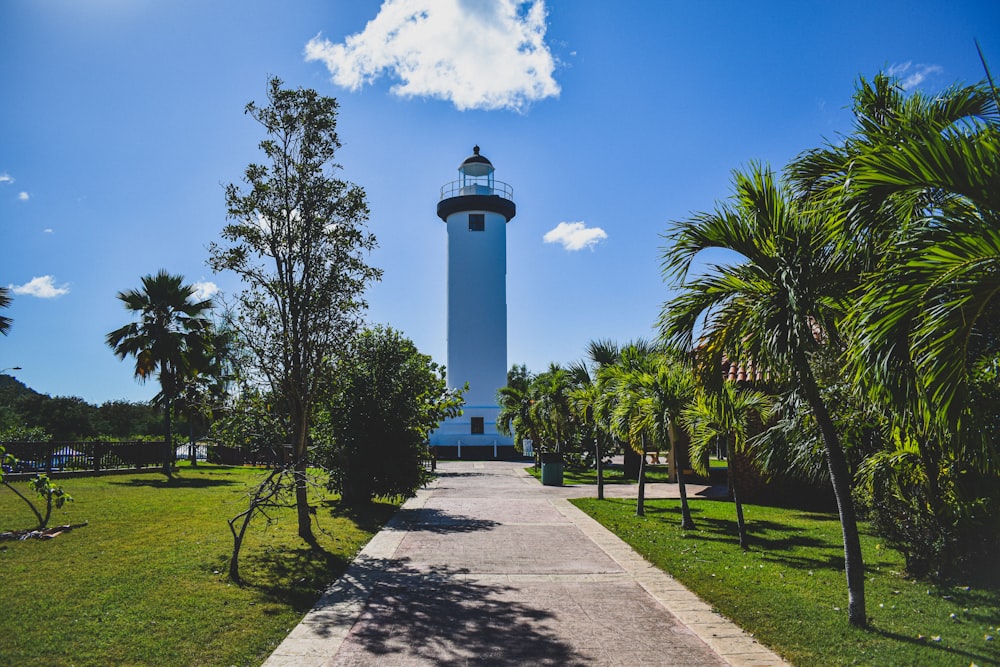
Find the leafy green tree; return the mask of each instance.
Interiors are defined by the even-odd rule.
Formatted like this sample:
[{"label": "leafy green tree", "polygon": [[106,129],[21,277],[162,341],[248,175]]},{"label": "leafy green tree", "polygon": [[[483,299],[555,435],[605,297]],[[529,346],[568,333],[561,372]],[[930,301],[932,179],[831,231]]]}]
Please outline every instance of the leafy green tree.
[{"label": "leafy green tree", "polygon": [[145,403],[141,403],[125,401],[107,401],[99,406],[97,420],[101,426],[99,430],[104,435],[114,438],[130,438],[140,436],[151,436],[157,434],[160,430],[159,419],[151,406]]},{"label": "leafy green tree", "polygon": [[[0,308],[8,308],[12,301],[9,288],[0,286]],[[0,316],[0,334],[7,335],[12,325],[12,319],[5,316]]]},{"label": "leafy green tree", "polygon": [[287,416],[280,411],[284,402],[276,400],[271,394],[263,392],[257,387],[239,385],[238,389],[225,405],[216,409],[210,432],[212,439],[221,445],[241,450],[254,459],[284,461],[285,454],[283,450],[289,430]]},{"label": "leafy green tree", "polygon": [[[747,360],[774,378],[788,376],[812,412],[822,436],[829,474],[837,502],[844,543],[850,625],[867,627],[864,591],[864,568],[848,462],[828,406],[824,403],[809,359],[825,341],[836,339],[838,319],[843,316],[849,287],[854,279],[835,240],[840,227],[830,221],[837,213],[805,206],[764,167],[752,165],[746,173],[735,172],[735,189],[731,202],[676,223],[663,255],[665,278],[677,284],[678,294],[662,306],[661,335],[670,346],[697,356],[700,373],[709,387],[719,386],[723,360]],[[705,249],[730,250],[735,261],[709,265],[703,275],[693,276],[692,265]]]},{"label": "leafy green tree", "polygon": [[410,340],[391,328],[376,327],[361,332],[351,343],[331,372],[332,396],[322,406],[315,432],[319,447],[317,460],[330,471],[330,488],[339,493],[347,504],[367,504],[374,498],[405,498],[413,496],[427,481],[429,473],[424,465],[430,455],[427,446],[428,436],[443,420],[460,414],[463,392],[448,389],[443,368],[418,351]]},{"label": "leafy green tree", "polygon": [[365,263],[365,254],[375,248],[375,238],[366,231],[368,212],[364,189],[333,176],[339,167],[333,160],[341,145],[336,129],[338,102],[308,89],[284,89],[279,78],[268,81],[268,105],[247,104],[245,112],[261,125],[268,136],[259,145],[269,163],[248,165],[244,178],[249,191],[230,183],[226,192],[229,222],[222,231],[222,243],[210,245],[210,264],[215,271],[232,270],[244,283],[232,324],[254,357],[256,375],[284,405],[282,412],[288,415],[288,439],[294,447],[298,535],[308,542],[315,542],[311,528],[307,473],[313,416],[327,367],[337,359],[356,331],[365,305],[362,294],[370,283],[380,278],[381,272]]},{"label": "leafy green tree", "polygon": [[193,374],[207,359],[213,322],[207,316],[213,305],[210,299],[199,301],[192,300],[196,290],[193,286],[183,284],[184,278],[161,270],[156,274],[142,277],[142,289],[119,292],[118,297],[127,309],[140,319],[108,333],[106,341],[120,360],[130,356],[135,357],[135,376],[143,383],[155,374],[160,384],[165,423],[165,446],[163,472],[170,478],[173,455],[171,416],[173,403],[185,379]]},{"label": "leafy green tree", "polygon": [[681,414],[681,422],[690,434],[690,456],[693,466],[703,474],[709,473],[703,464],[706,454],[719,438],[725,438],[730,453],[729,480],[730,491],[735,505],[740,548],[746,551],[749,547],[738,478],[733,469],[733,456],[742,456],[753,461],[750,445],[753,427],[765,423],[771,411],[769,398],[762,393],[754,390],[739,390],[733,382],[726,382],[718,394],[699,391]]}]

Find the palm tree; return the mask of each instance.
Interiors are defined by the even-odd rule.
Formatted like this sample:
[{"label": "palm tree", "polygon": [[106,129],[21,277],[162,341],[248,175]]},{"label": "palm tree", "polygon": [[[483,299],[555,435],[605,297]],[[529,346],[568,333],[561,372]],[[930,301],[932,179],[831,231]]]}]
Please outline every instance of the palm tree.
[{"label": "palm tree", "polygon": [[192,301],[195,287],[183,284],[183,277],[161,270],[156,274],[142,277],[143,289],[120,292],[117,296],[129,311],[137,315],[139,319],[109,333],[105,340],[120,360],[132,355],[135,359],[135,377],[144,382],[156,373],[161,387],[160,394],[164,408],[166,437],[163,471],[170,478],[173,453],[171,426],[171,415],[173,403],[185,379],[204,364],[209,351],[212,322],[206,316],[213,306],[211,299]]},{"label": "palm tree", "polygon": [[860,78],[854,96],[855,129],[841,142],[803,153],[788,168],[798,192],[820,205],[838,207],[844,226],[838,242],[849,246],[858,279],[860,300],[849,323],[856,336],[852,350],[858,379],[866,384],[875,398],[893,404],[897,412],[933,412],[941,423],[954,430],[959,424],[967,396],[965,365],[968,340],[985,306],[1000,284],[995,267],[1000,246],[997,217],[1000,206],[1000,151],[996,94],[988,85],[956,85],[933,96],[915,92],[907,96],[897,81],[882,73],[870,81]]},{"label": "palm tree", "polygon": [[562,452],[564,447],[568,443],[572,427],[571,421],[570,400],[571,385],[569,373],[559,365],[552,363],[548,370],[535,376],[530,389],[532,400],[529,410],[531,421],[535,426],[544,446],[553,448],[557,452]]},{"label": "palm tree", "polygon": [[[604,500],[604,473],[603,460],[608,450],[606,440],[611,434],[611,411],[607,402],[601,400],[605,390],[598,378],[602,363],[611,363],[611,358],[617,358],[618,352],[613,343],[592,341],[588,347],[588,355],[594,369],[584,361],[573,362],[568,368],[574,387],[570,395],[570,407],[573,415],[586,430],[587,434],[593,437],[597,480],[597,499]],[[614,349],[613,356],[601,353]]]},{"label": "palm tree", "polygon": [[[12,301],[9,288],[0,286],[0,308],[5,308],[9,307]],[[0,334],[7,335],[12,325],[12,319],[5,316],[0,316]]]},{"label": "palm tree", "polygon": [[183,380],[174,403],[176,409],[187,418],[189,429],[189,446],[188,453],[189,461],[192,466],[197,466],[196,426],[200,424],[206,429],[217,409],[223,405],[232,377],[233,331],[214,329],[207,333],[210,339],[206,351],[206,355],[200,368],[194,368],[192,373]]},{"label": "palm tree", "polygon": [[702,474],[708,474],[703,464],[704,456],[718,438],[725,438],[731,455],[728,473],[730,490],[735,506],[740,546],[744,551],[748,549],[748,541],[738,480],[732,465],[733,457],[743,457],[752,458],[749,445],[752,426],[756,423],[764,423],[770,416],[770,399],[759,391],[738,389],[733,382],[725,382],[720,393],[697,392],[696,397],[683,411],[681,420],[690,435],[690,454],[692,463]]},{"label": "palm tree", "polygon": [[538,428],[534,422],[531,410],[533,399],[531,391],[533,376],[524,365],[515,365],[508,371],[507,385],[499,389],[497,393],[497,399],[500,409],[497,419],[497,427],[499,434],[507,436],[514,436],[516,442],[521,442],[525,439],[530,439],[538,443]]},{"label": "palm tree", "polygon": [[639,356],[635,348],[627,346],[615,364],[601,368],[599,372],[599,380],[603,393],[599,400],[599,410],[608,415],[609,430],[613,436],[625,442],[628,447],[639,455],[638,486],[636,516],[644,516],[644,494],[645,474],[644,435],[640,421],[640,402],[644,396],[639,377],[640,371],[634,367]]},{"label": "palm tree", "polygon": [[[1000,145],[996,92],[987,85],[954,86],[936,95],[905,94],[897,83],[881,73],[871,82],[860,80],[854,97],[855,130],[842,144],[804,153],[790,167],[799,190],[823,205],[839,207],[845,226],[840,242],[851,249],[859,281],[857,301],[842,325],[847,332],[849,359],[855,380],[886,413],[894,427],[904,429],[916,444],[924,470],[928,501],[939,518],[945,514],[942,472],[969,463],[982,471],[994,470],[996,458],[991,429],[983,424],[970,391],[970,370],[987,355],[997,353],[994,326],[1000,306],[994,297],[1000,290]],[[881,456],[876,461],[911,461],[909,456]]]},{"label": "palm tree", "polygon": [[[864,568],[847,460],[827,405],[823,401],[809,358],[826,340],[837,339],[836,321],[842,316],[852,276],[839,251],[829,213],[804,207],[774,177],[769,169],[753,164],[746,173],[735,172],[735,190],[731,202],[677,223],[663,257],[665,278],[679,283],[677,295],[662,306],[661,335],[670,346],[696,355],[701,374],[709,388],[720,384],[723,359],[748,360],[773,378],[788,376],[811,409],[823,438],[826,461],[837,502],[843,536],[848,590],[848,617],[852,626],[867,626],[864,592]],[[692,277],[692,265],[703,251],[714,248],[736,253],[734,262],[707,266],[704,275]]]},{"label": "palm tree", "polygon": [[685,463],[681,454],[683,435],[678,422],[682,410],[694,394],[694,377],[689,367],[679,359],[645,344],[623,347],[618,363],[601,370],[601,377],[609,395],[613,395],[614,406],[611,413],[611,430],[641,455],[637,511],[637,515],[643,516],[645,451],[648,442],[658,450],[670,449],[672,465],[676,470],[682,510],[682,529],[689,530],[695,527],[688,504],[683,469]]},{"label": "palm tree", "polygon": [[[797,194],[807,199],[838,207],[843,215],[843,232],[837,241],[850,246],[858,274],[870,271],[894,254],[896,241],[909,235],[914,213],[934,199],[918,198],[890,200],[881,188],[857,187],[859,161],[874,151],[893,153],[899,148],[919,142],[919,137],[939,135],[943,132],[966,129],[979,123],[980,119],[996,114],[996,101],[983,85],[964,86],[956,85],[938,94],[928,96],[916,91],[908,96],[893,77],[879,73],[871,81],[860,77],[855,89],[853,105],[855,120],[854,131],[839,142],[803,152],[789,166],[787,172]],[[887,175],[881,164],[876,170],[879,179]]]},{"label": "palm tree", "polygon": [[[995,115],[992,123],[980,124],[971,131],[964,127],[914,133],[910,140],[894,147],[873,147],[858,157],[853,188],[893,201],[913,202],[914,216],[908,235],[897,243],[898,255],[872,273],[856,310],[855,329],[862,333],[855,350],[859,370],[888,371],[886,360],[872,354],[889,349],[888,344],[904,334],[917,381],[939,423],[952,432],[959,431],[968,406],[968,383],[971,343],[993,299],[1000,291],[1000,128]],[[878,386],[892,386],[888,377],[879,377]]]},{"label": "palm tree", "polygon": [[588,369],[587,381],[579,383],[570,393],[570,407],[573,414],[580,423],[589,429],[594,439],[595,462],[597,475],[597,499],[604,500],[603,458],[606,448],[602,447],[601,442],[604,436],[604,423],[598,408],[600,397],[600,388],[591,378]]}]

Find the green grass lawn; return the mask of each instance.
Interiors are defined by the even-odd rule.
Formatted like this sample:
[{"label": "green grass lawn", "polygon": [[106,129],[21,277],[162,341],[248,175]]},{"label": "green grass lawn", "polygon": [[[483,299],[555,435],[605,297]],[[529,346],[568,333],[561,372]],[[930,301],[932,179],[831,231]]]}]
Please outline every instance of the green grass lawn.
[{"label": "green grass lawn", "polygon": [[[339,576],[354,556],[397,508],[391,504],[378,504],[363,512],[345,513],[338,508],[334,497],[316,493],[319,550],[311,550],[298,538],[294,510],[277,512],[278,522],[269,526],[262,522],[251,527],[241,558],[242,587],[229,583],[226,576],[232,541],[226,520],[243,510],[247,489],[265,473],[259,469],[205,465],[194,468],[182,467],[177,481],[169,483],[159,473],[60,480],[76,501],[54,511],[50,525],[88,523],[52,540],[0,541],[0,665],[259,665],[298,622],[328,584]],[[9,490],[0,488],[0,531],[33,527],[33,515]]]},{"label": "green grass lawn", "polygon": [[[564,485],[597,484],[597,479],[596,469],[565,468],[563,476]],[[603,470],[604,484],[637,484],[637,480],[624,478],[621,466],[613,466]],[[669,482],[668,465],[647,465],[645,473],[647,483]],[[536,470],[533,465],[525,469],[540,481],[541,473],[540,469]]]},{"label": "green grass lawn", "polygon": [[881,545],[875,535],[861,535],[866,565],[866,598],[871,630],[850,629],[846,618],[847,595],[840,526],[836,515],[750,505],[744,506],[752,549],[743,554],[736,543],[735,511],[732,503],[697,499],[690,502],[697,530],[681,531],[678,500],[646,500],[646,518],[635,518],[635,500],[582,499],[571,501],[606,526],[654,564],[677,578],[716,609],[796,665],[1000,665],[1000,577],[939,586],[904,578],[902,555]]}]

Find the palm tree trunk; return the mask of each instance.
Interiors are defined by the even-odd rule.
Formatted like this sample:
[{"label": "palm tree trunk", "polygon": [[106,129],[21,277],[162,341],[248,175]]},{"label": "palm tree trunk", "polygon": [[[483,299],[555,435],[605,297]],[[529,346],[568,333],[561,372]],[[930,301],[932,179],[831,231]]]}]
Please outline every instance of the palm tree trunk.
[{"label": "palm tree trunk", "polygon": [[172,479],[172,473],[171,469],[173,448],[172,441],[172,397],[168,395],[165,398],[165,428],[166,432],[165,437],[165,447],[162,471],[168,479]]},{"label": "palm tree trunk", "polygon": [[195,438],[195,432],[193,419],[190,415],[188,420],[189,430],[189,436],[188,459],[191,466],[193,467],[197,465],[197,460]]},{"label": "palm tree trunk", "polygon": [[681,528],[684,530],[694,530],[696,527],[690,512],[687,496],[683,470],[687,462],[686,457],[682,455],[680,445],[682,444],[681,435],[675,423],[671,420],[668,426],[668,434],[672,449],[675,453],[673,461],[676,466],[676,477],[678,485],[681,503],[682,519]]},{"label": "palm tree trunk", "polygon": [[636,516],[642,517],[645,516],[644,508],[645,484],[645,448],[643,440],[642,452],[640,455],[638,474],[638,490]]},{"label": "palm tree trunk", "polygon": [[600,501],[604,499],[604,485],[603,474],[602,451],[600,444],[600,435],[595,433],[595,450],[596,458],[597,480],[597,497]]},{"label": "palm tree trunk", "polygon": [[842,530],[845,554],[845,569],[848,587],[848,620],[851,625],[862,628],[867,627],[864,578],[864,566],[856,515],[851,495],[851,479],[846,457],[840,443],[835,426],[821,397],[810,367],[804,353],[795,354],[796,369],[800,379],[799,386],[812,410],[823,437],[830,476],[837,503]]},{"label": "palm tree trunk", "polygon": [[731,475],[730,486],[736,512],[738,533],[739,537],[739,546],[743,551],[747,551],[749,547],[747,534],[744,517],[743,508],[737,488],[735,475]]}]

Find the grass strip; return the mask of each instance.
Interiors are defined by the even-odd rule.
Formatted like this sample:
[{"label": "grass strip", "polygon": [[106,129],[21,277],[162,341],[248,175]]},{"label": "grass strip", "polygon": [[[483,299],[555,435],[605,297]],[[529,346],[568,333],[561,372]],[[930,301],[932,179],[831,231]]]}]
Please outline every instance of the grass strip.
[{"label": "grass strip", "polygon": [[734,506],[729,502],[695,499],[690,503],[697,530],[681,531],[679,500],[646,500],[646,518],[635,517],[635,500],[626,499],[599,500],[588,498],[571,501],[629,544],[653,564],[677,578],[717,610],[795,665],[1000,665],[1000,577],[940,586],[904,577],[902,555],[881,545],[877,537],[864,529],[862,544],[866,565],[866,597],[871,629],[852,629],[846,619],[847,596],[840,528],[837,515],[744,504],[752,548],[744,554],[737,545]]}]

